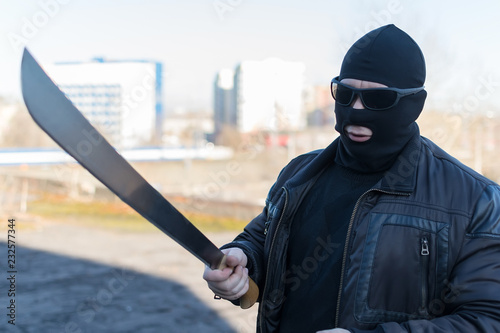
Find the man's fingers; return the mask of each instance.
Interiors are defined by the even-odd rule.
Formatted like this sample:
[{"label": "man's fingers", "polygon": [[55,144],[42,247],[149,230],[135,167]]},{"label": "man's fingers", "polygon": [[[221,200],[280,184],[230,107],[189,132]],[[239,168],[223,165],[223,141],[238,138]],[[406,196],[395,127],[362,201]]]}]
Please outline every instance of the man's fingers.
[{"label": "man's fingers", "polygon": [[248,270],[240,266],[236,266],[235,270],[228,280],[227,286],[229,290],[228,294],[234,295],[236,299],[244,294],[243,290],[247,289],[248,274]]},{"label": "man's fingers", "polygon": [[240,298],[242,296],[248,291],[249,287],[248,269],[246,268],[247,258],[243,251],[239,248],[228,248],[221,251],[226,255],[225,268],[221,270],[217,269],[212,270],[210,267],[206,267],[204,272],[203,277],[207,282],[210,289],[217,295],[226,299],[233,300]]},{"label": "man's fingers", "polygon": [[207,266],[204,272],[203,277],[206,281],[211,282],[211,281],[216,282],[221,282],[227,280],[233,272],[233,269],[230,267],[226,267],[225,269],[221,270],[213,270]]},{"label": "man's fingers", "polygon": [[248,269],[244,268],[242,268],[243,271],[242,276],[238,284],[234,289],[235,292],[234,299],[238,299],[241,297],[248,291],[249,287]]},{"label": "man's fingers", "polygon": [[212,285],[214,292],[219,293],[219,296],[225,296],[232,295],[238,292],[240,288],[241,281],[243,278],[243,269],[241,266],[237,266],[232,273],[226,280],[214,283]]},{"label": "man's fingers", "polygon": [[227,299],[234,300],[239,298],[247,292],[248,288],[248,270],[241,266],[237,266],[234,271],[228,279],[224,281],[218,282],[210,282],[209,285],[210,289],[217,295]]},{"label": "man's fingers", "polygon": [[230,267],[235,267],[242,264],[241,261],[243,261],[239,258],[233,255],[227,255],[226,258],[226,265]]},{"label": "man's fingers", "polygon": [[247,263],[247,258],[243,251],[239,248],[228,248],[230,249],[225,249],[221,251],[226,254],[226,265],[231,267],[235,267],[239,265],[246,267]]}]

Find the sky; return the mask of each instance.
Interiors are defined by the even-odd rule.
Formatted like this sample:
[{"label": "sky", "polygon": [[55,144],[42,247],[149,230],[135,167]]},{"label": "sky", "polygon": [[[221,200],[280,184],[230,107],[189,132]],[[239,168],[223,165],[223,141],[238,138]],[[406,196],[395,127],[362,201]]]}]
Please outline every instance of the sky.
[{"label": "sky", "polygon": [[350,45],[365,33],[382,25],[393,23],[408,33],[421,47],[427,62],[427,108],[454,111],[500,113],[500,41],[499,1],[370,0],[347,1],[329,0],[190,0],[186,1],[160,0],[141,1],[137,0],[0,0],[0,96],[21,100],[19,76],[22,51],[25,45],[42,65],[64,61],[87,61],[95,57],[103,57],[111,60],[144,59],[163,62],[164,68],[164,104],[167,111],[211,110],[213,81],[216,73],[224,68],[233,68],[240,62],[246,60],[263,60],[270,57],[277,57],[287,61],[302,61],[306,67],[306,83],[313,85],[329,85],[331,78],[338,74],[343,56]]}]

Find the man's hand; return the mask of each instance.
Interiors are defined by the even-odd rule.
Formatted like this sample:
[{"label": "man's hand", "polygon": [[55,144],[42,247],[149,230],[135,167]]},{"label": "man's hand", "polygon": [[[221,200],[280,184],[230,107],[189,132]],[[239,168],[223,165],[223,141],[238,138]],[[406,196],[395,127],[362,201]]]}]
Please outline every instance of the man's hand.
[{"label": "man's hand", "polygon": [[249,286],[248,269],[246,268],[247,262],[247,257],[241,249],[237,248],[228,248],[221,251],[226,254],[226,263],[227,267],[222,270],[213,270],[206,266],[203,277],[207,282],[209,287],[216,295],[229,300],[236,300],[243,296],[248,290]]},{"label": "man's hand", "polygon": [[326,330],[319,331],[316,333],[350,333],[350,331],[340,328],[334,328],[336,329]]}]

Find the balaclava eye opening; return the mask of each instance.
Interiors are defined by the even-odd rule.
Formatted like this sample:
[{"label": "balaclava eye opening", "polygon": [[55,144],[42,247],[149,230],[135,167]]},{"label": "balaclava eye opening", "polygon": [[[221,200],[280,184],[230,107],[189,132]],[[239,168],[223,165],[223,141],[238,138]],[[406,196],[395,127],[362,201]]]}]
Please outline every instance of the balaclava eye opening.
[{"label": "balaclava eye opening", "polygon": [[[340,133],[340,139],[336,162],[349,168],[362,172],[372,172],[383,171],[389,168],[407,143],[419,130],[415,121],[422,111],[427,93],[423,90],[417,94],[403,97],[395,106],[387,110],[377,111],[365,109],[355,109],[350,106],[335,105],[336,123],[335,129]],[[419,47],[411,37],[392,24],[371,31],[354,43],[345,56],[341,67],[340,80],[348,78],[381,83],[389,87],[404,88],[412,88],[423,87],[425,80],[425,60]],[[344,132],[347,125],[355,125],[367,127],[373,132],[372,136],[367,142],[353,142]]]}]

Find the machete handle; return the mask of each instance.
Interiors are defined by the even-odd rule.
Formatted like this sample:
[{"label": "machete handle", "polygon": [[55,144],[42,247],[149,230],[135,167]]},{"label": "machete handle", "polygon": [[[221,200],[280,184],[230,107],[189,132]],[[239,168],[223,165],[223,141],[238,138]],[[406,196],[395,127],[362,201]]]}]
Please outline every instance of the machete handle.
[{"label": "machete handle", "polygon": [[[243,309],[247,309],[253,306],[256,302],[258,298],[259,294],[259,289],[256,283],[249,277],[249,288],[247,292],[239,299],[240,303],[240,307]],[[226,264],[226,256],[225,254],[218,268],[219,270],[223,270],[224,268],[228,267]]]}]

